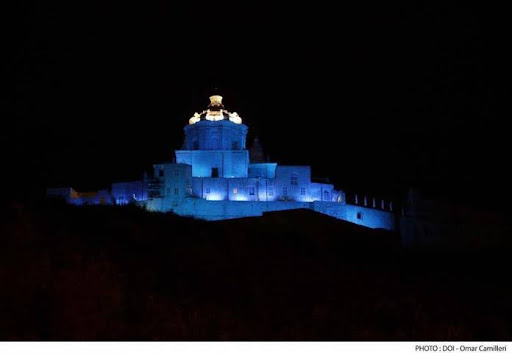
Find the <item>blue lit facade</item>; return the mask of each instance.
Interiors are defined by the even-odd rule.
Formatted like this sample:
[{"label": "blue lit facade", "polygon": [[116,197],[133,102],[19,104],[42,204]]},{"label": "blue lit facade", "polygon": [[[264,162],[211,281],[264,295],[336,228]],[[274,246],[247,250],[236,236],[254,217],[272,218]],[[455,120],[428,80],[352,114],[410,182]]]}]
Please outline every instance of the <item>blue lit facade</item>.
[{"label": "blue lit facade", "polygon": [[261,215],[265,212],[304,208],[309,209],[341,219],[372,228],[395,229],[394,215],[387,206],[373,207],[347,204],[344,191],[336,190],[332,184],[312,181],[310,166],[286,166],[275,163],[258,161],[251,162],[250,153],[246,146],[246,140],[248,129],[238,114],[227,111],[222,104],[222,96],[211,96],[209,108],[200,113],[195,113],[184,130],[185,138],[182,149],[175,151],[175,162],[169,163],[155,164],[152,176],[139,181],[113,184],[110,192],[104,191],[101,195],[85,197],[69,188],[48,190],[49,195],[64,196],[68,202],[75,204],[125,204],[129,202],[136,202],[153,211],[173,212],[179,215],[188,216],[209,220],[219,220]]}]

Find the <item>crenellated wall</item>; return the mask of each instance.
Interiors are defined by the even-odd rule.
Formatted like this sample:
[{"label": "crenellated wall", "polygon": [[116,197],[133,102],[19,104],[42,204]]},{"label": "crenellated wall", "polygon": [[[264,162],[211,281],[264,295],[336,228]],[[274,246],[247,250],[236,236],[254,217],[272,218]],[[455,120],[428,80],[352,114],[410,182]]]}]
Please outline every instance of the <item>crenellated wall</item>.
[{"label": "crenellated wall", "polygon": [[313,207],[312,209],[318,212],[360,225],[374,229],[378,228],[392,231],[395,230],[395,217],[393,212],[380,210],[347,204],[340,204],[338,203],[317,201],[312,203]]}]

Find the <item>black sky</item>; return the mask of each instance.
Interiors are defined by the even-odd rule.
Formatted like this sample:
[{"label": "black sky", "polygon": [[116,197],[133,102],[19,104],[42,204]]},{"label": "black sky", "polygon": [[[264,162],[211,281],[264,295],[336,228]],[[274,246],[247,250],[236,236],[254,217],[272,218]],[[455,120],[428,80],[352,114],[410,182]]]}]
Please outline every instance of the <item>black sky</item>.
[{"label": "black sky", "polygon": [[231,4],[189,2],[179,6],[171,2],[23,2],[7,12],[4,47],[8,63],[4,68],[7,90],[3,107],[4,128],[0,134],[8,173],[7,183],[14,191],[39,193],[46,185],[71,185],[83,190],[107,187],[111,181],[137,178],[154,163],[169,160],[183,141],[183,128],[193,113],[206,107],[213,88],[218,87],[228,109],[239,113],[250,128],[250,139],[257,134],[271,160],[286,164],[312,164],[313,175],[329,177],[338,187],[388,196],[415,184],[433,192],[483,204],[500,202],[509,189],[506,174],[508,133],[504,128],[505,109],[504,54],[507,49],[500,9],[484,4],[369,2],[334,7],[311,4],[279,7],[259,2]]}]

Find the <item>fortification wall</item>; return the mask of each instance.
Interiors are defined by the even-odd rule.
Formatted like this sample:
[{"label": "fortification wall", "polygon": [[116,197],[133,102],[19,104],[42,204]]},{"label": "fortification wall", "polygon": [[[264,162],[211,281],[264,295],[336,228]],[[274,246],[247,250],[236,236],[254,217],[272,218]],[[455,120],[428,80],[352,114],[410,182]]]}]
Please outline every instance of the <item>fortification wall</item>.
[{"label": "fortification wall", "polygon": [[207,220],[218,220],[229,219],[253,216],[262,216],[264,212],[306,208],[310,208],[310,203],[277,201],[269,202],[259,202],[255,201],[249,202],[243,201],[209,201],[201,199],[197,199],[192,198],[186,200],[177,207],[172,210],[177,214],[185,216],[192,216]]},{"label": "fortification wall", "polygon": [[368,227],[373,228],[380,228],[388,230],[395,230],[395,216],[393,212],[380,210],[375,209],[356,205],[346,204],[346,211],[345,220],[351,222]]},{"label": "fortification wall", "polygon": [[282,201],[259,202],[255,201],[250,202],[230,201],[209,201],[201,199],[188,198],[184,200],[179,206],[173,207],[173,211],[177,214],[185,216],[192,216],[207,220],[220,220],[254,216],[262,216],[264,212],[278,211],[296,209],[309,209],[343,220],[371,228],[380,228],[388,230],[395,230],[394,216],[391,212],[378,210],[365,207],[329,202],[321,202],[319,201],[310,203],[306,202]]}]

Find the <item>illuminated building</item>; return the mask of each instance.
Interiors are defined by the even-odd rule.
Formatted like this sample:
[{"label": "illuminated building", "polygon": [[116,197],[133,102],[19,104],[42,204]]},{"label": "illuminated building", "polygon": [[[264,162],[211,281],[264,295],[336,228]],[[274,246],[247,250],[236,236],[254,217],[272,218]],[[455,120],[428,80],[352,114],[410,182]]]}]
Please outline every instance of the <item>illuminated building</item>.
[{"label": "illuminated building", "polygon": [[152,176],[139,181],[113,184],[108,198],[102,195],[84,197],[68,188],[61,190],[49,190],[47,194],[65,196],[68,202],[76,204],[124,204],[130,201],[134,201],[152,211],[173,212],[179,215],[188,216],[209,220],[219,220],[261,215],[266,212],[294,209],[309,209],[344,220],[369,227],[394,230],[394,213],[390,211],[390,206],[383,203],[377,208],[375,201],[369,207],[365,196],[364,206],[356,204],[347,204],[344,191],[334,189],[333,184],[311,181],[311,166],[287,166],[272,162],[264,162],[257,148],[259,144],[255,143],[256,150],[250,153],[246,146],[246,139],[248,128],[237,113],[232,113],[226,110],[219,95],[210,96],[210,103],[207,109],[192,116],[184,129],[185,137],[182,149],[175,151],[175,162],[155,164]]}]

